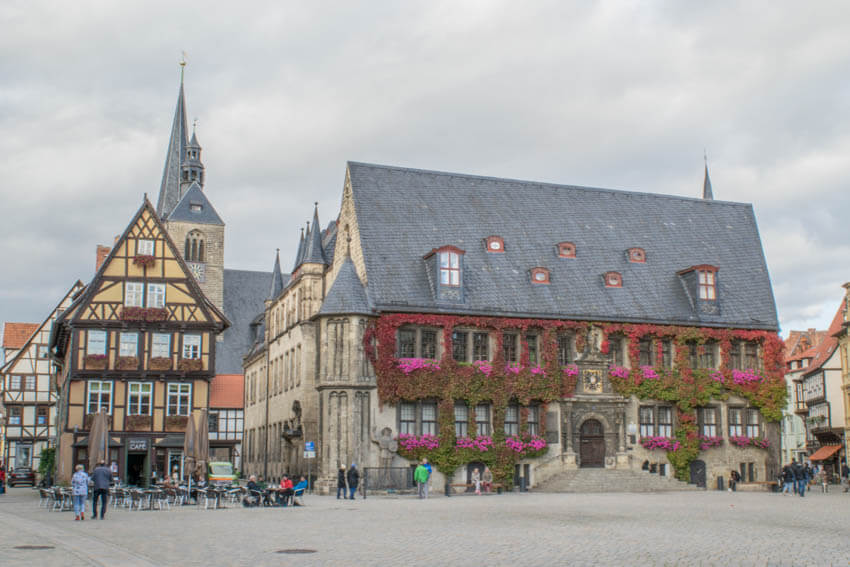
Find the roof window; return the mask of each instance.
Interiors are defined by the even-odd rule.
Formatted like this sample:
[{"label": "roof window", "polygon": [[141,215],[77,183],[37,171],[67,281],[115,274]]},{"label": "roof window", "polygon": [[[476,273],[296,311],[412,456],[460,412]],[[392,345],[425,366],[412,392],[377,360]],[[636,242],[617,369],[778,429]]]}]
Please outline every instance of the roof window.
[{"label": "roof window", "polygon": [[203,205],[199,203],[190,203],[190,211],[195,212],[201,212],[203,208]]},{"label": "roof window", "polygon": [[465,251],[450,245],[433,249],[423,257],[428,264],[436,282],[437,299],[445,301],[463,301],[463,259]]},{"label": "roof window", "polygon": [[622,287],[622,276],[619,272],[615,272],[611,271],[604,274],[604,281],[605,287],[612,288],[618,288]]},{"label": "roof window", "polygon": [[532,283],[539,284],[550,284],[550,273],[548,269],[543,267],[536,267],[531,269],[531,279]]},{"label": "roof window", "polygon": [[636,263],[646,263],[646,254],[643,248],[636,247],[628,249],[628,258],[629,262]]},{"label": "roof window", "polygon": [[576,247],[574,243],[570,242],[562,242],[557,245],[559,257],[564,258],[576,258]]},{"label": "roof window", "polygon": [[504,241],[502,237],[498,236],[490,236],[485,239],[487,251],[493,253],[504,253]]}]

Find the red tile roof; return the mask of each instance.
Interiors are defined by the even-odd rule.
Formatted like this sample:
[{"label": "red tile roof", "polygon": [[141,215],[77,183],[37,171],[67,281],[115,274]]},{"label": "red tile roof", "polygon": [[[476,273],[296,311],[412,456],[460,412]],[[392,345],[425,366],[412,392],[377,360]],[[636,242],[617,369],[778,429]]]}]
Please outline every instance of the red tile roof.
[{"label": "red tile roof", "polygon": [[814,329],[810,329],[806,331],[790,331],[787,339],[785,339],[785,359],[786,363],[793,360],[797,360],[814,356],[814,350],[826,337],[828,331],[819,331]]},{"label": "red tile roof", "polygon": [[6,322],[4,326],[3,343],[3,348],[19,349],[23,347],[28,339],[32,336],[40,325],[36,323],[26,323]]},{"label": "red tile roof", "polygon": [[842,300],[840,305],[828,330],[826,338],[811,350],[813,357],[809,365],[806,369],[806,373],[819,368],[829,359],[837,347],[838,343],[838,339],[834,336],[842,327],[844,320],[844,301]]},{"label": "red tile roof", "polygon": [[220,375],[216,375],[211,383],[210,400],[209,404],[210,408],[243,408],[244,388],[244,375],[240,374],[224,374]]}]

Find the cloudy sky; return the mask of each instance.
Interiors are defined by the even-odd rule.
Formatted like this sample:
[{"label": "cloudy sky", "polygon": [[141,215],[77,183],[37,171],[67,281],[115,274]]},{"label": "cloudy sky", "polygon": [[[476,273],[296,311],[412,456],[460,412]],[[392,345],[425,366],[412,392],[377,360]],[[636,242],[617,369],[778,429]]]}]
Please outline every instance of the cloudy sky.
[{"label": "cloudy sky", "polygon": [[227,224],[226,266],[269,271],[278,246],[286,268],[293,262],[298,233],[318,200],[323,226],[338,212],[346,160],[525,179],[693,196],[701,195],[705,147],[716,198],[754,203],[784,330],[827,326],[840,301],[850,249],[846,228],[850,212],[850,3],[844,2],[517,2],[513,1],[333,2],[80,2],[6,1],[0,4],[0,248],[4,273],[0,290],[0,321],[40,321],[75,279],[91,279],[96,247],[122,231],[146,193],[156,198],[178,87],[180,53],[188,53],[185,82],[189,118],[195,118],[207,173],[206,192]]}]

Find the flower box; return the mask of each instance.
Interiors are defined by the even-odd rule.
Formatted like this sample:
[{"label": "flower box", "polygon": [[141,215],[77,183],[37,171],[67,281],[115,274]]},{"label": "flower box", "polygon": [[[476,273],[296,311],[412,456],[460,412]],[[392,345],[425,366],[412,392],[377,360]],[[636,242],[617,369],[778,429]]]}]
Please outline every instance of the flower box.
[{"label": "flower box", "polygon": [[185,431],[188,421],[188,416],[166,416],[165,423],[166,431]]},{"label": "flower box", "polygon": [[646,437],[642,437],[640,442],[643,447],[648,450],[655,450],[659,449],[669,451],[675,451],[679,449],[681,445],[680,441],[673,437],[655,436],[650,436]]},{"label": "flower box", "polygon": [[145,268],[150,268],[154,266],[156,259],[153,255],[143,255],[139,254],[134,256],[133,260],[133,264]]},{"label": "flower box", "polygon": [[456,450],[467,449],[471,449],[480,452],[488,452],[493,446],[493,441],[491,436],[481,435],[474,438],[468,437],[461,437],[456,440]]},{"label": "flower box", "polygon": [[172,366],[172,359],[169,357],[152,357],[149,361],[149,369],[153,371],[164,371],[171,370]]},{"label": "flower box", "polygon": [[720,447],[723,443],[723,438],[719,436],[699,436],[699,444],[700,450],[704,451],[714,447]]},{"label": "flower box", "polygon": [[139,361],[137,357],[131,356],[126,356],[124,357],[118,357],[115,366],[117,370],[137,370],[139,365]]},{"label": "flower box", "polygon": [[132,431],[147,431],[151,430],[152,424],[152,417],[148,415],[127,415],[125,421],[127,430]]},{"label": "flower box", "polygon": [[194,371],[198,371],[202,370],[202,361],[199,359],[187,359],[181,358],[178,362],[178,370],[187,372]]},{"label": "flower box", "polygon": [[759,437],[735,436],[730,436],[729,439],[730,443],[743,448],[752,446],[753,447],[765,449],[769,447],[769,440]]},{"label": "flower box", "polygon": [[150,322],[165,321],[168,317],[168,311],[164,308],[129,307],[124,305],[121,312],[121,319],[127,321],[146,321]]},{"label": "flower box", "polygon": [[86,369],[91,370],[101,370],[106,369],[108,361],[107,355],[91,354],[85,357],[84,361]]}]

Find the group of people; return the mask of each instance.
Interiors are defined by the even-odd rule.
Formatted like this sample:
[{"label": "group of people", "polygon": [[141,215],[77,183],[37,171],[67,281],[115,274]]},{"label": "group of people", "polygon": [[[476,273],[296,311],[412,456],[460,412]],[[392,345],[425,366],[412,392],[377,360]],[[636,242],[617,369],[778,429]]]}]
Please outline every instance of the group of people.
[{"label": "group of people", "polygon": [[93,489],[92,508],[92,520],[98,519],[97,513],[98,501],[101,501],[100,519],[104,521],[108,503],[108,497],[112,474],[111,468],[107,467],[105,461],[101,460],[91,474],[86,473],[82,464],[78,464],[75,468],[75,472],[71,479],[73,504],[75,516],[75,521],[85,520],[85,505],[88,495],[90,481]]},{"label": "group of people", "polygon": [[493,481],[492,471],[486,465],[482,474],[479,470],[479,468],[474,468],[471,478],[472,483],[474,487],[476,495],[480,495],[483,487],[485,492],[490,492]]},{"label": "group of people", "polygon": [[286,507],[290,505],[297,506],[303,506],[304,504],[301,498],[308,486],[307,477],[301,476],[298,483],[293,485],[293,481],[286,475],[282,476],[279,486],[275,489],[270,489],[262,479],[258,480],[255,475],[250,475],[246,486],[248,493],[243,499],[243,506],[249,507],[254,506],[275,506]]},{"label": "group of people", "polygon": [[353,462],[348,470],[346,470],[345,466],[340,466],[338,473],[338,480],[337,499],[340,499],[340,494],[342,494],[343,499],[349,499],[354,500],[356,491],[359,485],[360,475],[359,471]]}]

